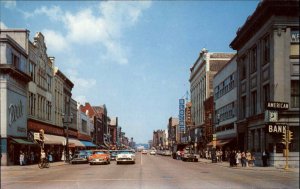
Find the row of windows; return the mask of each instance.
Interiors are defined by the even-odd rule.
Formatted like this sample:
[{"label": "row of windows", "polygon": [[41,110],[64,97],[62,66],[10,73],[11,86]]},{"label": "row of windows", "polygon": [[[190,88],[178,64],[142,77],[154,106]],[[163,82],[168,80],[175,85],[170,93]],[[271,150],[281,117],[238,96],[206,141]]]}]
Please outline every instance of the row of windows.
[{"label": "row of windows", "polygon": [[221,97],[230,91],[234,88],[234,73],[233,73],[217,86],[215,87],[214,92],[214,98],[215,100]]},{"label": "row of windows", "polygon": [[38,93],[37,95],[33,93],[29,92],[28,95],[29,102],[28,105],[28,111],[29,115],[33,116],[37,116],[39,119],[51,121],[52,109],[52,104],[49,100],[48,102],[45,97],[41,96]]},{"label": "row of windows", "polygon": [[[262,49],[261,53],[262,57],[262,61],[261,66],[263,66],[268,63],[270,62],[270,36],[268,35],[264,37],[261,42]],[[250,49],[249,54],[250,60],[249,58],[250,64],[250,73],[253,73],[257,71],[258,58],[257,55],[257,45],[255,45]],[[246,79],[247,69],[247,55],[243,56],[240,61],[241,62],[240,73],[240,78],[241,80]]]},{"label": "row of windows", "polygon": [[[258,104],[257,94],[257,91],[252,91],[250,95],[249,101],[250,107],[249,116],[252,116],[257,114],[258,112],[258,105],[263,109],[264,111],[266,102],[270,101],[270,86],[271,85],[267,84],[263,86],[262,91],[262,97],[261,102],[262,103]],[[299,108],[299,93],[300,95],[299,88],[299,80],[291,80],[291,96],[290,107],[293,108]],[[241,100],[240,113],[241,111],[240,118],[243,118],[242,119],[246,117],[247,98],[248,97],[245,96],[241,97]]]},{"label": "row of windows", "polygon": [[217,123],[233,118],[235,115],[235,103],[233,102],[230,103],[220,108],[215,111],[215,122]]}]

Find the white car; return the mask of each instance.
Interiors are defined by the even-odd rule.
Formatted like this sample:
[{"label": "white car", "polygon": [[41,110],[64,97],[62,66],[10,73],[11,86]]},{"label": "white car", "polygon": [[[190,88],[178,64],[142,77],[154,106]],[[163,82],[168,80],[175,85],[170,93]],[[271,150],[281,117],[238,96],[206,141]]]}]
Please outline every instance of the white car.
[{"label": "white car", "polygon": [[151,150],[150,153],[150,155],[156,155],[156,151],[155,150]]},{"label": "white car", "polygon": [[116,162],[117,164],[124,163],[130,163],[135,164],[135,153],[133,151],[129,150],[120,150],[119,152],[118,150],[118,155],[116,157]]}]

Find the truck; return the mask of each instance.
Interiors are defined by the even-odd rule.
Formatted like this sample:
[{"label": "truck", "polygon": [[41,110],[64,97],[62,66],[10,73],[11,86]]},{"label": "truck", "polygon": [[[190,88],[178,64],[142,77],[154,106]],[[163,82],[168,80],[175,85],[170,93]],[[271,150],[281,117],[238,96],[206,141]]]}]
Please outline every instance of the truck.
[{"label": "truck", "polygon": [[177,159],[177,151],[180,151],[181,153],[180,157],[182,161],[191,162],[198,162],[198,157],[195,155],[193,150],[192,149],[192,144],[180,143],[176,144],[175,143],[172,147],[172,155],[173,159]]}]

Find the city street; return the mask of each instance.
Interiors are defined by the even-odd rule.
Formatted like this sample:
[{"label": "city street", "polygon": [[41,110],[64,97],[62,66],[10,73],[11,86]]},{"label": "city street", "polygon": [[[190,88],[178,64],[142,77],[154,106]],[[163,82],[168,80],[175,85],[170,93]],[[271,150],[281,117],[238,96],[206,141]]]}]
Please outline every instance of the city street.
[{"label": "city street", "polygon": [[143,155],[140,153],[136,153],[136,164],[124,164],[118,165],[113,160],[110,165],[99,165],[79,164],[75,165],[60,163],[53,163],[49,169],[39,169],[37,165],[27,166],[19,166],[1,167],[1,189],[17,189],[21,188],[40,189],[52,189],[56,188],[71,189],[80,189],[84,188],[91,189],[95,188],[128,189],[197,189],[202,188],[206,189],[217,188],[270,188],[274,189],[289,188],[294,189],[299,187],[299,172],[295,169],[288,171],[282,169],[257,167],[243,168],[231,168],[225,163],[215,163],[213,164],[208,161],[190,162],[184,162],[179,160],[175,160],[170,157],[155,155]]}]

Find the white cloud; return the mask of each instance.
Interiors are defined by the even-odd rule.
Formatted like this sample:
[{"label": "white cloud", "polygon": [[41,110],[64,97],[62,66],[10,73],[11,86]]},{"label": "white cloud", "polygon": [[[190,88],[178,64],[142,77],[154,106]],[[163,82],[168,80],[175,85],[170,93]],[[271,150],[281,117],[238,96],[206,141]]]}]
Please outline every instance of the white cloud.
[{"label": "white cloud", "polygon": [[[48,38],[49,47],[58,47],[55,49],[60,50],[68,46],[73,43],[84,45],[98,44],[107,50],[101,55],[103,60],[108,61],[116,62],[120,64],[128,64],[128,51],[129,47],[122,43],[121,40],[126,30],[127,29],[135,25],[140,17],[142,12],[143,11],[151,6],[151,1],[136,1],[132,2],[128,1],[123,2],[115,1],[109,1],[105,2],[100,2],[99,7],[95,9],[93,7],[84,9],[77,12],[63,12],[61,8],[57,6],[53,6],[49,8],[44,6],[37,9],[30,13],[25,11],[24,16],[28,18],[39,15],[45,15],[55,21],[61,21],[66,30],[66,37],[54,31],[48,30],[44,30],[48,33],[44,35]],[[70,43],[66,43],[67,40]]]},{"label": "white cloud", "polygon": [[2,22],[0,22],[0,28],[3,29],[7,29],[8,27]]},{"label": "white cloud", "polygon": [[23,12],[23,13],[26,19],[27,18],[43,15],[44,15],[48,16],[51,20],[55,21],[58,20],[62,20],[63,18],[63,12],[60,7],[56,6],[53,6],[49,8],[45,6],[43,6],[39,8],[34,10],[33,12]]},{"label": "white cloud", "polygon": [[50,51],[59,52],[65,52],[63,51],[69,50],[69,45],[65,37],[60,34],[61,33],[56,33],[56,32],[52,30],[48,30],[46,29],[42,31],[42,32],[45,37],[45,41],[48,49],[50,49]]},{"label": "white cloud", "polygon": [[16,7],[16,1],[14,0],[5,0],[0,2],[2,3],[0,4],[4,4],[4,7],[10,9],[12,9]]}]

